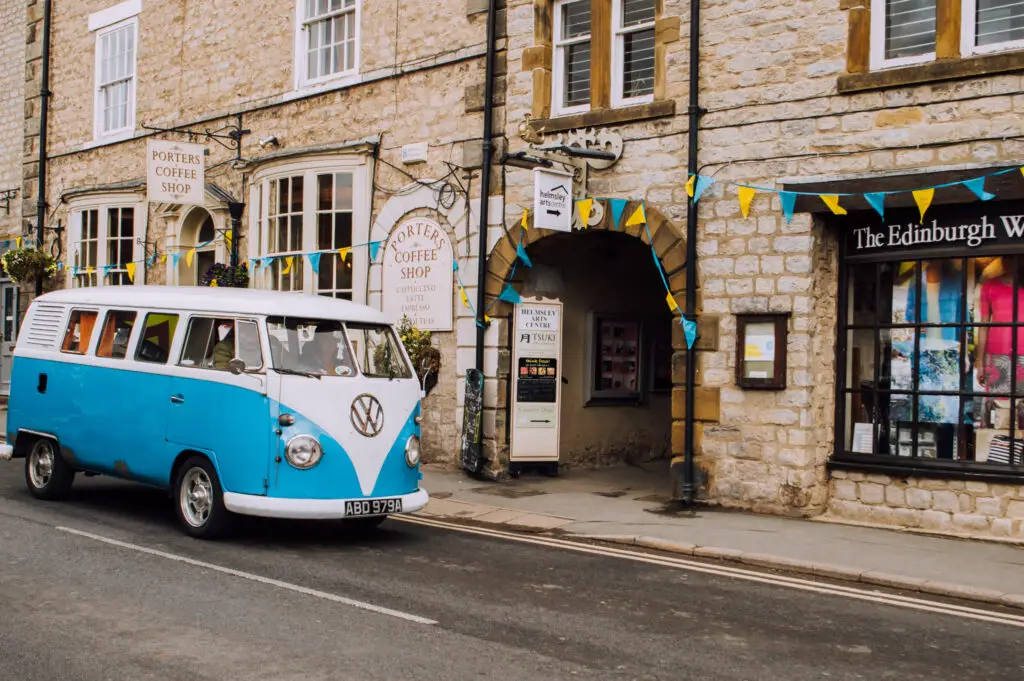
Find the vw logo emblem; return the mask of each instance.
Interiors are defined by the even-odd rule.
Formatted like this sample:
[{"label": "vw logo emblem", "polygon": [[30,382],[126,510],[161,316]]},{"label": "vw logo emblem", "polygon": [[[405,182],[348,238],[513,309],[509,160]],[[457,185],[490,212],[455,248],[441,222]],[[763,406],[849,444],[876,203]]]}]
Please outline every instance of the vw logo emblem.
[{"label": "vw logo emblem", "polygon": [[384,424],[384,416],[381,404],[375,397],[369,394],[362,394],[355,398],[350,409],[350,416],[352,424],[359,433],[367,437],[376,437],[381,431]]}]

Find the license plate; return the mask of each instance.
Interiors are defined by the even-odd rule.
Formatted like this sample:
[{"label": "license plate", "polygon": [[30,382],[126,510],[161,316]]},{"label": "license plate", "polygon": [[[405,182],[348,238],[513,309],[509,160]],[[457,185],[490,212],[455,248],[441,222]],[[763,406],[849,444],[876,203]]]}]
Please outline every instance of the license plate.
[{"label": "license plate", "polygon": [[351,501],[346,501],[345,506],[345,517],[351,517],[381,515],[397,513],[402,513],[402,498],[389,498],[387,499],[382,499]]}]

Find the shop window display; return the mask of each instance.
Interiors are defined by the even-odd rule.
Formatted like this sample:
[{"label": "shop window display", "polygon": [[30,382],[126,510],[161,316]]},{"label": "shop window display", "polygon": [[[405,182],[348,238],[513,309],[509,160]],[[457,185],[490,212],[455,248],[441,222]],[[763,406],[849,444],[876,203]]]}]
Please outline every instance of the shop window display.
[{"label": "shop window display", "polygon": [[846,354],[843,455],[886,456],[909,462],[930,459],[1024,467],[1024,258],[1020,255],[923,259],[889,262],[851,264],[847,269],[847,301],[843,339]]}]

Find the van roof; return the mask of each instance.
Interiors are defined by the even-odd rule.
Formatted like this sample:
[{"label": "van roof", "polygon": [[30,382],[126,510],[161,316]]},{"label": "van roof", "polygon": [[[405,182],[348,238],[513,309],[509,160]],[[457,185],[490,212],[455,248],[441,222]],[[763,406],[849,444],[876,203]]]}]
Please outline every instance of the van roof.
[{"label": "van roof", "polygon": [[309,294],[251,289],[186,286],[107,286],[59,290],[45,294],[36,299],[39,303],[50,303],[112,307],[120,305],[141,308],[255,315],[283,315],[371,323],[390,323],[389,319],[379,310],[351,301]]}]

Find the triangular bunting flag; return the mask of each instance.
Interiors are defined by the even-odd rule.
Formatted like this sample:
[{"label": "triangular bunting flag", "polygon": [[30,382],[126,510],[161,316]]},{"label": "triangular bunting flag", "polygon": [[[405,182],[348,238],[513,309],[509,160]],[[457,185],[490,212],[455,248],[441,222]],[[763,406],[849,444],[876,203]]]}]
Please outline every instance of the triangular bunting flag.
[{"label": "triangular bunting flag", "polygon": [[839,195],[821,194],[819,196],[821,199],[832,212],[833,214],[840,215],[848,215],[847,210],[840,205],[839,204]]},{"label": "triangular bunting flag", "polygon": [[524,208],[520,224],[523,229],[529,229],[528,220],[528,210]]},{"label": "triangular bunting flag", "polygon": [[512,288],[510,284],[506,284],[497,299],[514,304],[519,304],[523,301],[519,293]]},{"label": "triangular bunting flag", "polygon": [[738,186],[738,193],[741,212],[744,218],[750,217],[749,216],[750,207],[756,191],[754,188],[745,186]]},{"label": "triangular bunting flag", "polygon": [[864,198],[879,215],[884,218],[885,210],[885,193],[878,192],[876,193],[865,193]]},{"label": "triangular bunting flag", "polygon": [[376,261],[377,256],[379,251],[381,242],[379,241],[374,241],[369,243],[369,249],[370,259],[371,263]]},{"label": "triangular bunting flag", "polygon": [[682,324],[684,332],[684,335],[688,349],[692,349],[696,339],[697,327],[697,323],[684,317],[682,317]]},{"label": "triangular bunting flag", "polygon": [[189,267],[191,267],[195,256],[196,250],[195,248],[190,248],[186,255],[186,262]]},{"label": "triangular bunting flag", "polygon": [[464,307],[470,308],[470,303],[466,292],[464,288],[460,286],[460,295],[461,301]]},{"label": "triangular bunting flag", "polygon": [[779,191],[778,194],[780,200],[783,213],[787,223],[790,223],[795,209],[795,204],[798,196],[796,193],[783,191]]},{"label": "triangular bunting flag", "polygon": [[23,238],[19,237],[16,240],[16,248],[20,249],[22,246],[23,242]]},{"label": "triangular bunting flag", "polygon": [[135,274],[136,270],[136,263],[132,262],[128,262],[130,263],[126,263],[125,268],[130,281],[134,283]]},{"label": "triangular bunting flag", "polygon": [[228,247],[230,247],[233,235],[233,233],[230,229],[225,232],[225,242]]},{"label": "triangular bunting flag", "polygon": [[307,253],[307,258],[313,270],[314,274],[319,274],[320,261],[322,253],[318,252]]},{"label": "triangular bunting flag", "polygon": [[64,263],[62,262],[58,262],[57,265],[57,270],[60,271],[64,269]]},{"label": "triangular bunting flag", "polygon": [[927,188],[929,189],[924,189],[913,191],[912,194],[920,212],[920,218],[922,222],[926,213],[932,201],[935,192],[934,188]]},{"label": "triangular bunting flag", "polygon": [[963,181],[962,184],[973,192],[980,200],[985,201],[991,200],[995,195],[985,190],[985,176]]},{"label": "triangular bunting flag", "polygon": [[710,177],[699,175],[697,175],[694,190],[692,197],[694,203],[697,203],[700,199],[705,190],[713,184],[715,180]]},{"label": "triangular bunting flag", "polygon": [[485,314],[483,317],[485,325],[486,324],[490,324],[492,320],[491,319],[488,315]]},{"label": "triangular bunting flag", "polygon": [[87,267],[86,270],[86,274],[90,276],[94,273],[95,269],[94,267]]},{"label": "triangular bunting flag", "polygon": [[533,267],[532,262],[528,255],[523,247],[521,241],[517,246],[517,257],[528,267]]},{"label": "triangular bunting flag", "polygon": [[346,261],[351,251],[351,247],[344,247],[338,249],[338,253],[340,258],[342,262]]},{"label": "triangular bunting flag", "polygon": [[171,255],[171,263],[172,267],[177,267],[180,258],[180,254],[176,253],[172,254]]},{"label": "triangular bunting flag", "polygon": [[622,199],[610,199],[609,201],[612,217],[612,228],[618,230],[621,217],[626,207],[626,200]]},{"label": "triangular bunting flag", "polygon": [[588,224],[592,211],[593,201],[592,197],[578,202],[579,213],[581,224],[581,229],[588,229]]},{"label": "triangular bunting flag", "polygon": [[260,272],[264,271],[272,265],[273,259],[272,257],[263,257],[260,262]]},{"label": "triangular bunting flag", "polygon": [[456,273],[459,269],[458,261],[453,259],[453,263],[452,270]]},{"label": "triangular bunting flag", "polygon": [[685,185],[686,192],[689,197],[693,198],[695,194],[695,182],[698,176],[696,175],[690,175]]},{"label": "triangular bunting flag", "polygon": [[671,311],[677,311],[679,308],[678,304],[673,294],[669,291],[666,296],[666,300]]},{"label": "triangular bunting flag", "polygon": [[167,260],[167,254],[165,253],[163,254],[161,254],[161,264],[166,264]]},{"label": "triangular bunting flag", "polygon": [[285,265],[282,269],[280,273],[283,275],[289,274],[292,268],[293,262],[293,256],[288,256],[284,258],[285,261]]},{"label": "triangular bunting flag", "polygon": [[641,203],[627,221],[625,226],[627,227],[645,224],[647,223],[643,203]]}]

